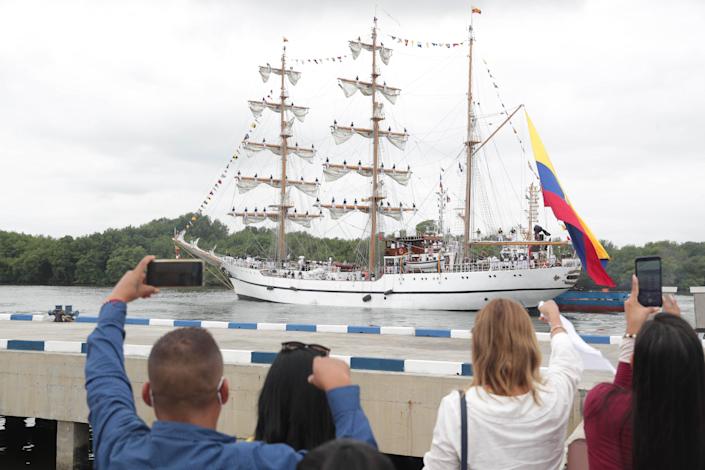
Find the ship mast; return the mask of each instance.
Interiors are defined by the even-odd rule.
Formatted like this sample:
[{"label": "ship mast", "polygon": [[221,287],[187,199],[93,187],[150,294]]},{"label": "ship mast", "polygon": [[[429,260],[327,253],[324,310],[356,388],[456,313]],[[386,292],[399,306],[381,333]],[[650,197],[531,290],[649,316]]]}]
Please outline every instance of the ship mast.
[{"label": "ship mast", "polygon": [[527,241],[533,241],[535,237],[533,229],[534,225],[538,222],[538,217],[539,199],[538,195],[539,191],[539,187],[532,182],[529,187],[527,193],[528,207],[527,211],[528,221],[528,226],[526,236]]},{"label": "ship mast", "polygon": [[403,132],[393,131],[390,125],[387,129],[380,129],[380,122],[385,119],[382,98],[394,105],[402,90],[380,82],[380,61],[387,66],[393,51],[378,40],[377,18],[374,19],[370,43],[365,42],[359,37],[349,43],[353,58],[357,59],[363,49],[372,53],[372,69],[370,82],[362,81],[357,77],[353,79],[338,78],[339,86],[348,99],[358,91],[363,95],[372,99],[371,127],[343,126],[334,121],[330,129],[336,144],[342,144],[355,134],[373,140],[371,166],[363,165],[361,160],[355,165],[344,160],[342,165],[326,161],[323,165],[323,171],[326,181],[334,181],[352,171],[364,177],[371,177],[372,185],[370,193],[361,199],[359,205],[356,197],[351,205],[345,198],[341,204],[332,200],[330,204],[318,203],[317,207],[329,210],[332,218],[339,218],[352,211],[362,212],[370,216],[370,233],[367,272],[368,280],[376,275],[378,224],[379,214],[401,221],[405,212],[416,212],[416,206],[408,207],[399,202],[398,206],[392,206],[388,201],[385,207],[380,204],[386,196],[380,191],[381,177],[386,177],[401,185],[408,184],[411,173],[409,165],[406,169],[398,169],[395,164],[386,169],[380,159],[380,138],[386,138],[390,144],[403,151],[409,136],[405,128]]},{"label": "ship mast", "polygon": [[286,222],[290,221],[307,228],[310,227],[311,222],[321,218],[321,214],[311,214],[307,211],[288,210],[294,207],[289,200],[287,191],[291,186],[309,197],[316,197],[319,187],[319,181],[305,181],[303,177],[291,180],[287,176],[287,164],[290,156],[295,156],[311,163],[316,154],[316,147],[304,148],[297,143],[289,146],[289,140],[293,135],[294,119],[302,123],[309,109],[289,102],[285,78],[294,87],[299,80],[302,74],[290,67],[286,69],[286,38],[284,38],[281,59],[281,67],[272,67],[269,63],[259,67],[260,78],[266,83],[272,74],[280,76],[280,102],[268,100],[269,96],[260,100],[248,101],[249,107],[256,119],[266,110],[279,114],[280,126],[278,143],[267,143],[263,137],[262,142],[254,142],[247,133],[241,147],[250,154],[267,151],[281,158],[281,178],[260,176],[256,173],[252,176],[238,174],[235,179],[238,190],[242,194],[260,185],[265,184],[278,189],[280,194],[278,203],[268,205],[260,211],[256,206],[252,211],[246,207],[242,210],[233,209],[227,214],[240,219],[246,225],[261,223],[267,221],[277,222],[277,235],[276,260],[283,263],[287,258],[286,233]]},{"label": "ship mast", "polygon": [[438,200],[439,215],[438,220],[438,231],[439,235],[444,236],[444,215],[446,208],[448,197],[448,189],[443,187],[442,174],[439,183],[439,189],[436,193]]},{"label": "ship mast", "polygon": [[467,104],[467,127],[466,154],[466,183],[464,215],[464,225],[463,252],[466,257],[469,253],[469,249],[472,220],[471,214],[472,192],[472,158],[474,151],[474,147],[479,141],[475,140],[474,134],[475,120],[472,103],[472,55],[474,38],[472,24],[472,14],[471,16],[471,25],[469,26],[468,49],[468,81]]},{"label": "ship mast", "polygon": [[287,155],[287,141],[288,139],[286,115],[286,98],[287,98],[285,86],[286,47],[285,40],[282,48],[281,65],[282,75],[281,73],[280,116],[281,178],[280,198],[278,224],[278,240],[277,259],[280,263],[286,261],[286,233],[287,197],[286,191],[287,187],[286,183]]},{"label": "ship mast", "polygon": [[378,162],[379,140],[379,122],[381,117],[377,112],[377,103],[376,99],[377,81],[378,76],[376,60],[377,38],[377,19],[375,16],[372,32],[372,78],[371,82],[372,92],[372,112],[373,134],[373,151],[372,174],[372,192],[369,203],[369,209],[371,225],[371,229],[369,246],[368,275],[370,279],[376,271],[377,222],[378,188]]}]

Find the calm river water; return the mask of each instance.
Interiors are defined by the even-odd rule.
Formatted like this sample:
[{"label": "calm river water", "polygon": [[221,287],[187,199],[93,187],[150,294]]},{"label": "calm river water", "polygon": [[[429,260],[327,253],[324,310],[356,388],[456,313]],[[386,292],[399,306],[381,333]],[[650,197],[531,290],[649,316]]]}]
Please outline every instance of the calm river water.
[{"label": "calm river water", "polygon": [[[232,291],[217,289],[165,290],[152,299],[136,301],[130,304],[128,314],[135,317],[253,322],[294,322],[298,323],[436,327],[471,329],[476,312],[461,312],[370,309],[297,306],[238,300]],[[29,418],[5,418],[0,415],[0,468],[30,468],[34,469],[53,468],[55,422]],[[96,316],[103,300],[110,292],[110,288],[33,286],[0,286],[0,313],[46,313],[56,304],[71,305],[85,315]],[[624,333],[623,314],[600,314],[566,313],[580,333],[615,335]],[[693,322],[693,299],[689,296],[677,296],[684,317]],[[548,331],[545,325],[533,318],[538,331]],[[2,325],[0,321],[0,337],[2,337]],[[90,462],[86,462],[85,468],[90,468]]]},{"label": "calm river water", "polygon": [[[151,299],[137,301],[130,304],[128,314],[135,317],[253,322],[295,322],[299,323],[437,327],[442,328],[471,328],[476,312],[459,312],[350,308],[334,308],[319,306],[299,306],[239,300],[233,292],[225,289],[205,289],[171,290],[165,289],[158,295]],[[97,316],[101,303],[110,292],[110,288],[33,286],[0,286],[0,313],[46,313],[56,304],[71,305],[85,315]],[[622,334],[624,327],[623,314],[568,314],[579,332],[591,334]],[[693,301],[691,296],[678,296],[678,301],[684,312],[684,317],[691,322],[693,318]],[[544,325],[536,320],[537,328],[544,329]]]}]

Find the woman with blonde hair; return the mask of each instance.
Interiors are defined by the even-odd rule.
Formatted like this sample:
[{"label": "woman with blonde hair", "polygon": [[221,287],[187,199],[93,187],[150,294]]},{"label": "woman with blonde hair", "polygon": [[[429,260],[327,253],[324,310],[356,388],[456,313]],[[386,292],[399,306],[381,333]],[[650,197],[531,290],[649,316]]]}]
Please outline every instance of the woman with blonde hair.
[{"label": "woman with blonde hair", "polygon": [[560,313],[555,301],[547,301],[538,308],[550,326],[551,342],[551,354],[547,370],[540,371],[542,359],[534,329],[527,311],[517,302],[507,299],[497,299],[488,303],[477,315],[472,333],[472,354],[473,380],[469,390],[449,393],[440,404],[431,448],[424,456],[425,468],[430,470],[443,469],[501,469],[544,470],[559,469],[562,459],[568,418],[583,367],[581,357],[575,349],[561,324]]}]

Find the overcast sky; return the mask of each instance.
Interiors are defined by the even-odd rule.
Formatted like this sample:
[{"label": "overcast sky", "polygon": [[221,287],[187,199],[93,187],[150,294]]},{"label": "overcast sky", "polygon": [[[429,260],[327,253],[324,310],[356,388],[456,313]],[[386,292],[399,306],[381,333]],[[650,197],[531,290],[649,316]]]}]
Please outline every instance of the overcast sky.
[{"label": "overcast sky", "polygon": [[[343,2],[303,1],[236,2],[232,1],[0,1],[0,229],[55,236],[85,234],[196,210],[253,121],[246,100],[263,98],[275,84],[262,82],[256,66],[279,61],[282,35],[288,37],[290,58],[318,58],[349,54],[346,40],[369,35],[372,16],[377,12],[382,40],[395,51],[389,66],[382,69],[384,81],[403,90],[396,107],[385,102],[386,122],[394,130],[406,127],[411,135],[405,154],[385,144],[382,159],[415,169],[410,188],[398,188],[388,181],[389,201],[418,204],[420,213],[404,222],[408,226],[438,215],[433,193],[442,171],[452,196],[446,216],[455,231],[460,227],[454,208],[462,202],[458,158],[463,142],[467,66],[466,49],[407,48],[393,42],[389,34],[427,42],[460,42],[466,38],[469,2],[454,0],[440,2],[391,0]],[[476,16],[476,88],[481,134],[486,135],[499,123],[497,89],[508,109],[524,103],[542,137],[572,204],[597,235],[621,245],[656,240],[705,240],[705,154],[703,150],[705,89],[705,2],[694,0],[663,2],[636,0],[476,1],[483,14]],[[369,100],[358,95],[346,100],[335,82],[337,77],[369,79],[369,53],[364,52],[357,61],[295,65],[303,74],[300,83],[289,91],[295,104],[312,107],[305,123],[295,125],[296,140],[306,145],[314,142],[322,160],[357,162],[368,158],[369,143],[357,135],[344,145],[334,145],[327,126],[334,120],[363,126],[369,122]],[[532,156],[527,142],[525,155],[509,127],[479,156],[476,225],[488,231],[522,222],[524,186],[533,179],[526,163]],[[239,196],[231,183],[221,189],[209,213],[239,228],[224,216],[228,208],[260,207],[275,202],[276,193],[266,187]],[[344,180],[322,190],[321,199],[365,196],[367,179],[351,174]],[[325,222],[316,228],[327,235],[356,236],[365,225],[364,216],[352,215],[340,222]],[[264,153],[236,161],[243,174],[277,175],[275,158]],[[276,141],[275,116],[269,113],[251,135]],[[320,168],[293,159],[291,170],[295,176],[321,177]],[[513,120],[520,138],[527,139],[524,117]],[[311,204],[297,193],[292,196],[304,211]],[[389,231],[400,227],[386,220],[382,228]]]}]

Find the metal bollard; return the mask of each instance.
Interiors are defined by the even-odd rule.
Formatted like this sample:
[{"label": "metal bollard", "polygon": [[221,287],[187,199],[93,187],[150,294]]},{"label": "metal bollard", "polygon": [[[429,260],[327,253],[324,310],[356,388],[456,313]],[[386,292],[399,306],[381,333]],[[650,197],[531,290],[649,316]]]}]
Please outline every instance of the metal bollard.
[{"label": "metal bollard", "polygon": [[696,287],[690,287],[690,293],[693,294],[694,302],[694,308],[695,328],[696,332],[700,333],[705,332],[705,286],[698,286]]}]

